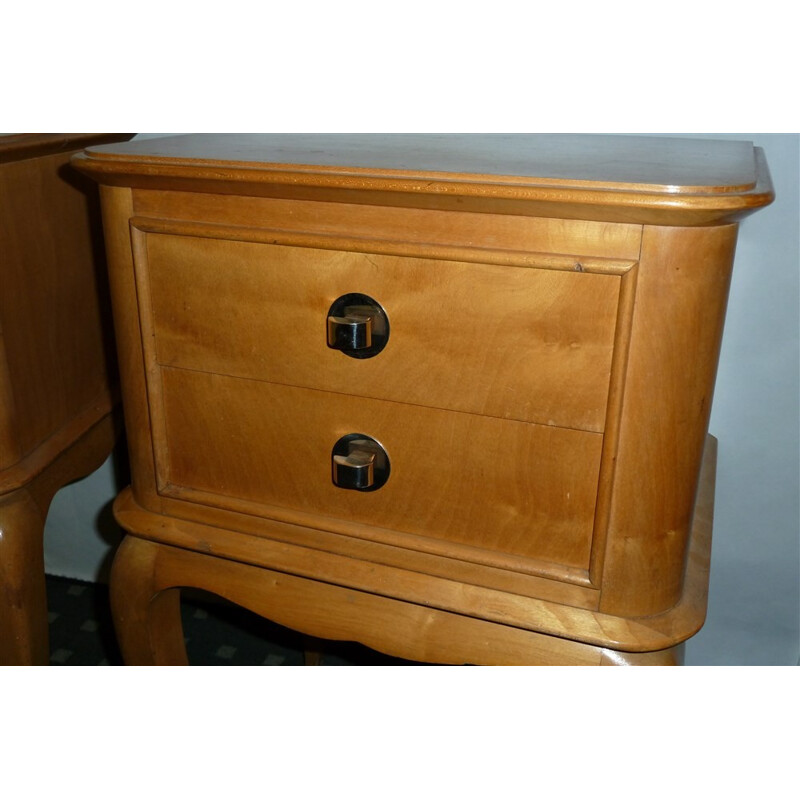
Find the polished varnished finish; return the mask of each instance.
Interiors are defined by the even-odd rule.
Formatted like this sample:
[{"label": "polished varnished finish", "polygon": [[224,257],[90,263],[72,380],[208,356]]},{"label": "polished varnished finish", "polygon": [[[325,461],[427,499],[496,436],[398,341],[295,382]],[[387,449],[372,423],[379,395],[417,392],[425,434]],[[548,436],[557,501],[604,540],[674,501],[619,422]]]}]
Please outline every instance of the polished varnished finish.
[{"label": "polished varnished finish", "polygon": [[682,589],[682,573],[703,444],[708,426],[735,245],[736,227],[730,225],[706,229],[644,228],[642,250],[623,402],[621,407],[613,498],[609,511],[608,545],[604,557],[602,610],[612,613],[655,614],[679,601]]},{"label": "polished varnished finish", "polygon": [[[203,493],[206,504],[238,510],[248,507],[241,500],[264,507],[263,514],[279,520],[312,522],[318,515],[333,517],[332,529],[353,531],[352,523],[378,526],[369,538],[405,542],[404,532],[432,540],[407,544],[425,550],[457,552],[456,544],[484,548],[484,559],[506,566],[521,565],[516,557],[538,559],[570,567],[588,569],[594,507],[603,437],[553,426],[533,425],[336,393],[330,394],[257,381],[243,381],[196,371],[166,369],[161,371],[164,437],[157,445],[158,478],[165,496],[180,496],[188,488]],[[329,451],[339,436],[361,429],[380,441],[389,452],[395,475],[378,494],[355,498],[331,485]],[[300,433],[288,433],[300,424]]]},{"label": "polished varnished finish", "polygon": [[[348,394],[356,384],[362,396],[598,432],[603,430],[621,282],[629,263],[593,264],[582,268],[597,270],[574,282],[575,261],[565,260],[561,269],[534,269],[535,262],[518,267],[342,251],[149,234],[142,245],[143,257],[139,266],[152,298],[152,326],[158,364]],[[373,298],[391,297],[392,343],[379,358],[360,361],[326,354],[327,340],[319,336],[320,319],[327,319],[327,310],[319,301],[341,286],[356,286]],[[249,319],[236,338],[225,335],[233,319]],[[434,270],[438,278],[421,299],[418,288]],[[595,311],[591,316],[576,312],[591,304]],[[184,288],[179,294],[169,289],[177,284]],[[437,378],[419,381],[420,374]],[[481,253],[487,262],[493,253]]]},{"label": "polished varnished finish", "polygon": [[142,149],[137,142],[91,153],[95,159],[114,161],[119,157],[127,162],[126,172],[135,164],[160,165],[163,176],[183,164],[228,168],[244,166],[264,171],[341,174],[409,178],[468,176],[471,183],[478,177],[487,181],[507,181],[522,186],[591,186],[608,189],[609,184],[639,192],[647,190],[675,193],[741,192],[752,190],[758,181],[753,150],[748,142],[681,139],[658,140],[647,137],[607,137],[591,135],[432,134],[276,134],[198,135],[159,138]]},{"label": "polished varnished finish", "polygon": [[59,488],[99,467],[111,451],[116,434],[112,413],[117,401],[113,346],[97,187],[68,164],[73,151],[91,144],[118,141],[131,135],[107,134],[19,134],[0,137],[0,431],[0,664],[44,664],[49,661],[42,535],[50,500]]},{"label": "polished varnished finish", "polygon": [[772,190],[763,155],[744,142],[713,142],[679,139],[655,142],[652,138],[632,137],[490,135],[374,135],[279,136],[227,136],[224,141],[211,135],[161,139],[144,149],[137,146],[96,152],[86,167],[105,183],[128,186],[323,199],[325,194],[343,200],[349,197],[366,202],[416,207],[480,210],[545,216],[681,224],[700,224],[737,218],[769,201]]},{"label": "polished varnished finish", "polygon": [[70,155],[81,148],[106,143],[118,143],[126,141],[132,138],[133,134],[100,133],[16,133],[12,134],[0,134],[0,164],[53,155]]},{"label": "polished varnished finish", "polygon": [[[260,609],[234,583],[225,590],[218,589],[225,581],[209,583],[213,565],[223,560],[277,571],[274,582],[279,590],[293,576],[313,579],[296,583],[309,593],[303,604],[314,608],[315,618],[295,627],[322,638],[349,638],[338,636],[339,616],[350,617],[351,598],[357,596],[369,607],[373,601],[380,604],[387,595],[402,599],[414,615],[433,608],[449,612],[436,619],[475,618],[501,623],[492,638],[516,637],[520,631],[541,632],[556,638],[550,658],[561,659],[563,652],[586,653],[586,649],[565,644],[562,639],[575,637],[585,643],[606,648],[634,659],[670,650],[701,627],[705,617],[713,514],[716,441],[710,436],[704,452],[703,468],[687,558],[684,594],[679,604],[663,614],[640,618],[622,618],[581,608],[579,602],[550,602],[485,588],[476,581],[476,574],[438,576],[433,579],[434,567],[408,557],[393,569],[377,569],[386,555],[367,543],[344,558],[336,547],[310,552],[302,538],[302,529],[288,526],[273,530],[273,537],[265,538],[249,518],[242,517],[235,528],[248,535],[231,535],[213,514],[205,516],[209,524],[200,524],[143,511],[126,489],[115,502],[115,516],[125,528],[136,532],[120,555],[112,579],[112,600],[119,614],[134,614],[144,620],[151,612],[145,607],[165,589],[189,585],[217,592],[284,624],[290,624],[284,615],[294,613],[295,598],[275,596],[269,609]],[[152,587],[151,565],[142,574],[126,553],[148,552],[158,561],[159,546],[140,550],[139,538],[154,546],[167,541],[176,549],[211,557],[203,581],[175,571],[164,584]],[[373,630],[369,614],[365,620],[347,619],[345,625],[361,634],[352,637],[392,654],[410,658],[418,645],[388,625]],[[330,585],[349,587],[350,592],[338,594],[343,604],[328,605]],[[139,639],[152,635],[147,630],[125,630],[121,637]],[[546,639],[535,637],[541,647],[546,647]],[[466,661],[480,661],[476,655]]]},{"label": "polished varnished finish", "polygon": [[[0,495],[0,665],[44,665],[49,663],[47,603],[45,585],[43,545],[43,532],[49,506],[56,492],[64,486],[95,471],[107,458],[120,434],[120,422],[112,412],[97,413],[98,418],[90,428],[73,437],[69,444],[59,448],[57,454],[19,489]],[[78,430],[77,426],[71,426],[73,432]]]},{"label": "polished varnished finish", "polygon": [[[705,615],[714,452],[706,436],[738,218],[772,199],[763,157],[747,143],[649,142],[608,138],[468,137],[189,137],[93,150],[75,160],[101,182],[134,486],[117,500],[117,518],[131,534],[115,565],[112,588],[120,636],[130,662],[182,662],[175,597],[179,585],[205,587],[312,636],[355,639],[395,655],[451,663],[674,663]],[[330,304],[350,291],[376,298],[391,323],[391,340],[375,358],[355,359],[327,346]],[[342,489],[331,478],[331,447],[353,432],[377,439],[391,460],[391,476],[377,492]],[[705,491],[695,504],[704,452]]]}]

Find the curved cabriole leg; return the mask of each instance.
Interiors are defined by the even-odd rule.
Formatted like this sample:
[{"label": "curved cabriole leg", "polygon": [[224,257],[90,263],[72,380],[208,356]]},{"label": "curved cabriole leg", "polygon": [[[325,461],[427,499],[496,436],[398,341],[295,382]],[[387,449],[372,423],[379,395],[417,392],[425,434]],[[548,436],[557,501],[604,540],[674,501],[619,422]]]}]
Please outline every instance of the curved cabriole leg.
[{"label": "curved cabriole leg", "polygon": [[[191,565],[198,557],[155,544],[147,540],[128,535],[123,541],[115,557],[110,578],[110,599],[116,634],[126,665],[186,665],[188,661],[184,642],[180,610],[180,589],[175,583],[201,588],[207,583],[198,575],[192,573]],[[322,656],[322,640],[306,636],[305,665],[320,665]],[[182,565],[181,555],[187,555],[186,571],[174,569],[175,555]],[[169,555],[171,559],[164,560],[165,555]]]},{"label": "curved cabriole leg", "polygon": [[28,492],[23,489],[0,498],[0,665],[45,665],[49,663],[46,593],[43,554],[44,514]]},{"label": "curved cabriole leg", "polygon": [[[669,666],[683,663],[683,645],[648,653],[627,653],[559,639],[353,590],[169,545],[153,542],[128,534],[118,551],[111,573],[111,603],[117,635],[126,665],[166,665],[187,663],[180,613],[179,586],[204,590],[305,635],[311,646],[317,638],[357,641],[387,654],[427,663],[469,663],[535,665],[636,665]],[[307,655],[306,664],[316,663],[313,654]]]},{"label": "curved cabriole leg", "polygon": [[115,629],[125,664],[131,665],[187,665],[187,660],[180,613],[180,588],[159,581],[158,559],[159,547],[151,542],[128,535],[123,541],[115,557],[110,578],[110,600]]},{"label": "curved cabriole leg", "polygon": [[0,476],[0,483],[10,484],[15,488],[0,495],[0,665],[49,665],[49,642],[43,541],[45,522],[54,495],[62,487],[96,470],[108,456],[115,444],[119,422],[114,414],[107,414],[69,445],[64,447],[41,469],[30,458]]},{"label": "curved cabriole leg", "polygon": [[179,547],[152,542],[129,534],[119,550],[111,575],[112,610],[123,655],[127,664],[163,664],[186,663],[176,587],[188,587],[209,592],[313,639],[355,641],[392,656],[425,663],[462,664],[600,664],[601,652],[598,648],[380,596]]}]

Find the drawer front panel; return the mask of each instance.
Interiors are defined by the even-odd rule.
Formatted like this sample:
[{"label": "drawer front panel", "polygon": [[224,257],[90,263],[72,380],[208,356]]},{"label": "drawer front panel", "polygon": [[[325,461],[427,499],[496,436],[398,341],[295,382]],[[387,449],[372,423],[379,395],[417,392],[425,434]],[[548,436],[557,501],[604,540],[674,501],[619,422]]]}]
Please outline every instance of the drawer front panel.
[{"label": "drawer front panel", "polygon": [[[437,541],[439,552],[446,543],[584,569],[588,567],[602,442],[601,435],[355,397],[218,375],[166,368],[159,372],[163,438],[156,442],[162,491],[168,495],[178,488],[204,492],[206,503],[239,511],[236,500],[257,504],[257,514],[282,519],[281,508],[320,516],[322,527],[330,518],[375,526],[369,537],[380,540],[382,530],[407,534],[403,546],[425,550],[423,537]],[[331,478],[331,450],[337,439],[350,433],[362,433],[377,439],[389,454],[392,472],[387,483],[375,492],[362,492],[337,488]]]},{"label": "drawer front panel", "polygon": [[[419,405],[593,431],[603,431],[620,293],[620,275],[459,262],[151,233],[146,235],[146,278],[150,290],[156,358],[160,364]],[[327,312],[335,299],[350,292],[370,295],[387,311],[391,336],[385,349],[375,358],[352,359],[326,345]]]}]

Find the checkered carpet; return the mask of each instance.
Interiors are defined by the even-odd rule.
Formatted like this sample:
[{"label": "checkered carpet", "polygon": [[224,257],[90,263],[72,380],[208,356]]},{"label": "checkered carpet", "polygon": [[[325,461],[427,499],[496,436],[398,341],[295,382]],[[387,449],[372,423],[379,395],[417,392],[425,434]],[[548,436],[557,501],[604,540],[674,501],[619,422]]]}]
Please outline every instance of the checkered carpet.
[{"label": "checkered carpet", "polygon": [[[281,627],[245,610],[216,599],[191,596],[182,600],[181,610],[189,664],[206,666],[223,665],[301,665],[305,664],[304,649],[308,642],[299,634]],[[55,665],[121,665],[122,659],[115,639],[106,586],[47,576],[50,646],[50,664]],[[409,663],[385,656],[353,643],[313,642],[321,654],[320,664],[333,666],[372,665],[401,665]]]}]

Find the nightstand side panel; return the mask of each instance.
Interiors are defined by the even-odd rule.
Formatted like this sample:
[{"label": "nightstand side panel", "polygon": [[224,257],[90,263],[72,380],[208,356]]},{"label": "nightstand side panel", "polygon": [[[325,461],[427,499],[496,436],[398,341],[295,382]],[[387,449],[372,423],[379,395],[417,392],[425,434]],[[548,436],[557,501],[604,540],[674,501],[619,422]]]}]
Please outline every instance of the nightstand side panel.
[{"label": "nightstand side panel", "polygon": [[708,228],[645,227],[632,322],[631,343],[625,379],[602,584],[601,611],[629,616],[656,614],[671,608],[681,598],[687,553],[687,545],[712,401],[738,228],[737,224]]}]

